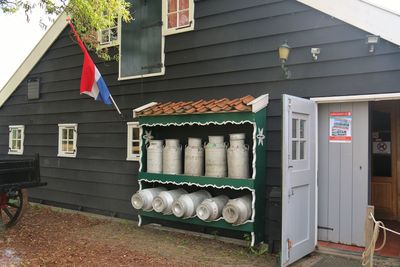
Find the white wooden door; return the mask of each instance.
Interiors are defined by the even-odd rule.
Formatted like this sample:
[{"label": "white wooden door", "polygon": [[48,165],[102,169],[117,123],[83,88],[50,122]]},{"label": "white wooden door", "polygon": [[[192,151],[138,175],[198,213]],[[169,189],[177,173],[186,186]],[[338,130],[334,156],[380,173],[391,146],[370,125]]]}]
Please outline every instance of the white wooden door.
[{"label": "white wooden door", "polygon": [[281,265],[286,266],[314,251],[316,243],[316,233],[317,227],[316,220],[317,204],[316,200],[317,192],[316,150],[317,114],[317,105],[312,101],[287,95],[283,95],[283,119],[282,176],[282,242]]}]

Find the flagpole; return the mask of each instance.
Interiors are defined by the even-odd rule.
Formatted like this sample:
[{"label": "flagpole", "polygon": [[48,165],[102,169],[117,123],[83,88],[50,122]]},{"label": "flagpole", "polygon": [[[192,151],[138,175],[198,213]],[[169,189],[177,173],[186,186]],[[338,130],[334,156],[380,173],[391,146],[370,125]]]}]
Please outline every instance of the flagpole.
[{"label": "flagpole", "polygon": [[109,96],[114,105],[117,110],[117,112],[120,113],[118,114],[122,116],[122,114],[119,108],[113,98],[111,94],[109,95],[111,96]]}]

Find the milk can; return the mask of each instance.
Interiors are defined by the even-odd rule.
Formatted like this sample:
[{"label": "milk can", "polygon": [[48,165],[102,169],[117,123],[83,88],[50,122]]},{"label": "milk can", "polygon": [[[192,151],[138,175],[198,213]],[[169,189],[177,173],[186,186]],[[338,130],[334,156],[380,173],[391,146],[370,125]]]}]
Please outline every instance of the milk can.
[{"label": "milk can", "polygon": [[243,142],[245,142],[245,133],[238,133],[236,134],[230,134],[230,145],[227,150],[228,172],[228,177],[233,178],[250,178],[249,169],[249,146]]},{"label": "milk can", "polygon": [[221,196],[213,197],[215,198],[206,199],[197,207],[196,212],[197,217],[204,221],[213,221],[221,217],[222,211],[229,199],[228,197],[224,195],[219,195]]},{"label": "milk can", "polygon": [[166,188],[162,187],[159,187],[155,188],[149,188],[137,191],[132,197],[131,200],[132,206],[136,209],[142,209],[146,211],[151,211],[152,209],[152,204],[154,197],[156,197],[161,192],[166,190]]},{"label": "milk can", "polygon": [[147,148],[147,172],[150,173],[161,173],[162,171],[162,163],[163,145],[163,141],[161,140],[151,140],[148,147]]},{"label": "milk can", "polygon": [[185,194],[181,196],[174,202],[172,206],[172,210],[173,214],[177,217],[189,218],[194,216],[196,214],[196,210],[197,206],[201,204],[205,199],[210,198],[212,197],[210,193],[204,190],[200,190],[189,194]]},{"label": "milk can", "polygon": [[184,171],[185,175],[200,176],[204,175],[204,149],[202,146],[202,142],[201,138],[197,138],[189,137],[188,140],[188,144],[185,149],[185,154]]},{"label": "milk can", "polygon": [[205,145],[205,176],[218,177],[226,177],[227,173],[226,152],[226,145],[224,142],[224,136],[209,136],[209,141],[207,145]]},{"label": "milk can", "polygon": [[229,200],[228,202],[223,209],[222,214],[225,221],[232,224],[241,224],[245,222],[251,217],[252,211],[252,206],[251,195],[245,195],[245,196],[238,198]]},{"label": "milk can", "polygon": [[183,189],[176,189],[174,190],[164,191],[159,194],[153,199],[152,206],[155,211],[158,212],[162,213],[166,215],[168,214],[172,214],[172,205],[174,201],[178,199],[181,195],[186,194],[187,194],[187,191]]},{"label": "milk can", "polygon": [[168,174],[181,174],[182,172],[182,148],[179,143],[179,139],[166,139],[165,141],[165,145],[163,149],[163,173]]}]

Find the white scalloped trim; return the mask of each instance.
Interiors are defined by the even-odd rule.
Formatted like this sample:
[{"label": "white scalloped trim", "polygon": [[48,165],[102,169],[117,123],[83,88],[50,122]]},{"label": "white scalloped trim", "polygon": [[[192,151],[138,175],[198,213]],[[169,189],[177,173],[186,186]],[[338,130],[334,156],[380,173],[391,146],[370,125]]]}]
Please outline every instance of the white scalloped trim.
[{"label": "white scalloped trim", "polygon": [[257,142],[256,137],[257,127],[256,123],[253,123],[253,153],[252,170],[253,168],[252,179],[254,179],[255,181],[256,175],[256,152]]},{"label": "white scalloped trim", "polygon": [[249,123],[254,124],[254,121],[246,120],[242,121],[226,121],[220,122],[212,121],[203,123],[199,122],[193,122],[171,123],[151,123],[153,124],[145,123],[141,124],[141,126],[153,127],[156,126],[166,126],[164,127],[173,126],[182,126],[187,125],[191,126],[194,125],[198,125],[203,126],[213,124],[217,125],[236,124],[238,125],[241,124]]},{"label": "white scalloped trim", "polygon": [[143,140],[142,140],[143,138],[142,137],[143,133],[143,129],[140,124],[139,129],[139,149],[140,147],[139,154],[139,172],[143,171],[142,170],[142,157],[143,153],[142,152],[142,147],[143,143],[142,145]]},{"label": "white scalloped trim", "polygon": [[255,212],[256,214],[255,209],[255,204],[256,196],[255,191],[252,191],[252,213],[251,220],[254,221],[255,219]]},{"label": "white scalloped trim", "polygon": [[[194,186],[201,187],[211,187],[219,189],[223,189],[228,188],[235,190],[242,190],[246,189],[252,192],[256,191],[255,190],[248,187],[235,187],[228,185],[216,186],[218,185],[212,184],[206,184],[202,185],[197,183],[187,182],[179,182],[171,181],[151,180],[145,179],[143,178],[138,180],[139,182],[143,182],[142,181],[150,183],[155,182],[163,184],[167,184],[182,185]],[[141,189],[141,185],[140,183],[140,187]]]}]

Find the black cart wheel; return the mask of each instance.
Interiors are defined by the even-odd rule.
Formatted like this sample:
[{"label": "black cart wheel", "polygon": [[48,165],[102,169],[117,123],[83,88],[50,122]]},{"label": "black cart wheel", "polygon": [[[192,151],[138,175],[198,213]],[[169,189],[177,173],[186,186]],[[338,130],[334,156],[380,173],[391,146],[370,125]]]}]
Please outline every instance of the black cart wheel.
[{"label": "black cart wheel", "polygon": [[22,213],[25,203],[23,203],[27,200],[24,198],[25,192],[25,190],[14,190],[16,191],[11,191],[7,193],[2,193],[0,196],[0,210],[2,218],[3,223],[7,228],[13,226],[18,220]]}]

